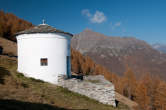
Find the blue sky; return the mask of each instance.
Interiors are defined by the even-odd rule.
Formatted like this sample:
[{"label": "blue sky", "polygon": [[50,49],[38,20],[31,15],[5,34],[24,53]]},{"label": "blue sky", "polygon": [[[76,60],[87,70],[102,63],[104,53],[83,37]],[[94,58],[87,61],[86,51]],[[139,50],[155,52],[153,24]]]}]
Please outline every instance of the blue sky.
[{"label": "blue sky", "polygon": [[154,43],[159,43],[166,44],[166,0],[0,0],[0,10],[4,10],[6,12],[10,12],[21,18],[31,22],[36,25],[41,24],[43,19],[45,19],[47,24],[62,30],[76,34],[82,32],[84,29],[88,28],[94,31],[99,32],[108,36],[122,36],[120,37],[126,36],[135,37],[139,39],[144,40],[151,44]]}]

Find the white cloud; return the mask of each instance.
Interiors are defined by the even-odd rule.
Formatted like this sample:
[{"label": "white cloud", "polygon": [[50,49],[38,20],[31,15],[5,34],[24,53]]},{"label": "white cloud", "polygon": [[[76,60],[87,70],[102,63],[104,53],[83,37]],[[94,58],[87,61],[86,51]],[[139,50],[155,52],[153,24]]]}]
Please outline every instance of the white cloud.
[{"label": "white cloud", "polygon": [[97,11],[96,12],[90,20],[92,23],[101,23],[105,21],[106,21],[106,17],[103,12]]},{"label": "white cloud", "polygon": [[103,12],[97,10],[94,14],[91,14],[89,10],[88,9],[84,9],[83,11],[82,9],[82,15],[87,16],[90,22],[93,23],[98,23],[99,24],[105,21],[106,21],[106,17]]}]

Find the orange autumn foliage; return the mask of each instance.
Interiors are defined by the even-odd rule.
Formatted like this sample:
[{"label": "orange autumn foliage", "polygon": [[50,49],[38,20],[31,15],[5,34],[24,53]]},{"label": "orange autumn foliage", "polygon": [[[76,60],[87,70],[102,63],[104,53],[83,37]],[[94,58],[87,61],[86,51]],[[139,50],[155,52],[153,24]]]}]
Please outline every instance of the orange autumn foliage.
[{"label": "orange autumn foliage", "polygon": [[17,32],[27,29],[33,26],[32,23],[31,23],[19,18],[13,14],[11,13],[6,13],[2,11],[0,11],[0,37],[3,37],[13,41],[16,41],[15,37],[12,36]]}]

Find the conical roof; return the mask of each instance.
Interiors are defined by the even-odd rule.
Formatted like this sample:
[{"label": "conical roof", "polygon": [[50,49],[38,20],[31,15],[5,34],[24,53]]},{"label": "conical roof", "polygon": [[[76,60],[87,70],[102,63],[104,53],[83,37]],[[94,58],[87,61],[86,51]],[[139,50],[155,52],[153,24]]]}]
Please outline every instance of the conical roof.
[{"label": "conical roof", "polygon": [[40,33],[60,33],[65,34],[72,37],[73,35],[71,33],[65,32],[61,30],[54,28],[46,24],[41,24],[39,25],[34,27],[20,32],[19,32],[14,35],[27,34]]}]

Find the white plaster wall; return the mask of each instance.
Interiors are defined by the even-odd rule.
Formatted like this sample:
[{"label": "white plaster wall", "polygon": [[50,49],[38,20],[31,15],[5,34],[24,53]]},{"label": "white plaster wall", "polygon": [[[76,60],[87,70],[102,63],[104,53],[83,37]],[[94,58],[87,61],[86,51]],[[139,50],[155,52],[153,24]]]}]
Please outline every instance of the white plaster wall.
[{"label": "white plaster wall", "polygon": [[[29,77],[33,77],[34,78],[43,80],[51,83],[55,83],[56,84],[58,80],[58,75],[61,74],[66,75],[67,69],[67,61],[66,56],[70,56],[70,47],[68,47],[70,42],[70,37],[58,34],[52,33],[53,34],[49,33],[38,33],[34,34],[25,34],[17,36],[18,52],[18,71]],[[41,66],[40,63],[40,59],[43,58],[47,58],[48,60],[48,66]]]}]

